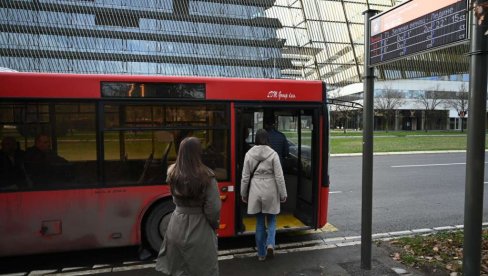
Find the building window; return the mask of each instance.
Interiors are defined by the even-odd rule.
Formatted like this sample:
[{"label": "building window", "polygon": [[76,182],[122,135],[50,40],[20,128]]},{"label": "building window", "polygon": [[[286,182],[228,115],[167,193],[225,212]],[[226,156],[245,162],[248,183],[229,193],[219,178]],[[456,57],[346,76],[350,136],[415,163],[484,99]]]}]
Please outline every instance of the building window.
[{"label": "building window", "polygon": [[135,16],[132,16],[127,14],[121,15],[117,15],[112,13],[102,12],[97,12],[95,15],[95,25],[110,26],[133,27],[139,27],[139,18]]},{"label": "building window", "polygon": [[189,15],[189,0],[173,0],[173,5],[174,13],[180,15]]}]

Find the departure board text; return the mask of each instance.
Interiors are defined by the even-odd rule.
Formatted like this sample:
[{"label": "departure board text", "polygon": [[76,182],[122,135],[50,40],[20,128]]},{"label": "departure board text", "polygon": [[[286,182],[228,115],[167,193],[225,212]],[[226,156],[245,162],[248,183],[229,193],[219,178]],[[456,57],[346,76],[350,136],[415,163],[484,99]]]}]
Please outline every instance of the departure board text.
[{"label": "departure board text", "polygon": [[[450,0],[451,4],[440,9],[427,13],[406,22],[402,22],[401,16],[404,12],[404,20],[409,19],[416,14],[421,14],[420,7],[425,8],[425,2],[421,5],[409,7],[408,6],[402,7],[404,11],[396,11],[399,15],[385,13],[389,18],[382,18],[383,14],[371,20],[370,53],[370,61],[369,65],[373,65],[390,61],[395,59],[425,51],[432,50],[447,45],[462,41],[467,39],[467,1]],[[416,5],[416,1],[412,1],[412,5]],[[449,1],[443,0],[444,4]],[[434,9],[435,5],[429,8]]]}]

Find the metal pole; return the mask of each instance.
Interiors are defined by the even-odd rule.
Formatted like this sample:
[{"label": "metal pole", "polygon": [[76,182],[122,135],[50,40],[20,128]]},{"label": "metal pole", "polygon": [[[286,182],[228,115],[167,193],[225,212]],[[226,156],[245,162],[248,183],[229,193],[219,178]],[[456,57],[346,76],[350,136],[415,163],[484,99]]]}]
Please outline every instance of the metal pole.
[{"label": "metal pole", "polygon": [[365,16],[365,51],[363,88],[364,92],[363,123],[363,139],[362,172],[362,199],[361,234],[361,268],[371,270],[371,255],[372,233],[372,205],[373,187],[372,183],[373,177],[373,138],[374,116],[373,108],[374,92],[374,68],[369,68],[370,50],[369,44],[371,27],[369,21],[371,17],[375,15],[378,11],[368,10],[363,13]]},{"label": "metal pole", "polygon": [[[487,69],[488,64],[487,59],[487,37],[483,34],[486,28],[477,24],[478,19],[473,14],[471,25],[471,53],[469,100],[470,113],[468,119],[468,132],[466,174],[464,221],[464,250],[463,269],[464,275],[480,275],[481,255],[481,239],[482,225],[483,205],[485,154],[486,117]],[[484,4],[488,0],[477,0],[478,4]]]}]

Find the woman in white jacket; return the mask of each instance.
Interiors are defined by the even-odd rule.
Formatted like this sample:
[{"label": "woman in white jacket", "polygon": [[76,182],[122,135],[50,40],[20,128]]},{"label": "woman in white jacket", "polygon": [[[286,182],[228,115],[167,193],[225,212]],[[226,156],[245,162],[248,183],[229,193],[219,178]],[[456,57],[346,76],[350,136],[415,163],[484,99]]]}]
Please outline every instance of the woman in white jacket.
[{"label": "woman in white jacket", "polygon": [[[241,192],[242,200],[248,203],[248,214],[256,214],[256,244],[258,251],[258,259],[263,262],[267,257],[273,257],[274,252],[276,228],[276,215],[280,213],[280,202],[285,202],[287,197],[285,182],[279,156],[269,145],[268,133],[263,128],[257,131],[255,139],[255,145],[246,153],[245,157],[241,183]],[[265,225],[265,218],[267,222]],[[268,229],[266,230],[266,224]]]}]

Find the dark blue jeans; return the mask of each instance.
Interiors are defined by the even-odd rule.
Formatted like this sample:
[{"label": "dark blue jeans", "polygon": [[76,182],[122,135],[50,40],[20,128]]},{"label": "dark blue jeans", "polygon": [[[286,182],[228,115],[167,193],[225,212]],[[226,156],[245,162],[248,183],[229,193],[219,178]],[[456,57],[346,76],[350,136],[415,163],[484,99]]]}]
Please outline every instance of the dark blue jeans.
[{"label": "dark blue jeans", "polygon": [[[268,214],[258,213],[256,216],[256,232],[255,236],[256,240],[256,244],[258,252],[258,256],[266,256],[266,249],[269,244],[274,248],[275,247],[276,225],[276,215],[272,214]],[[266,218],[266,223],[264,222]]]}]

